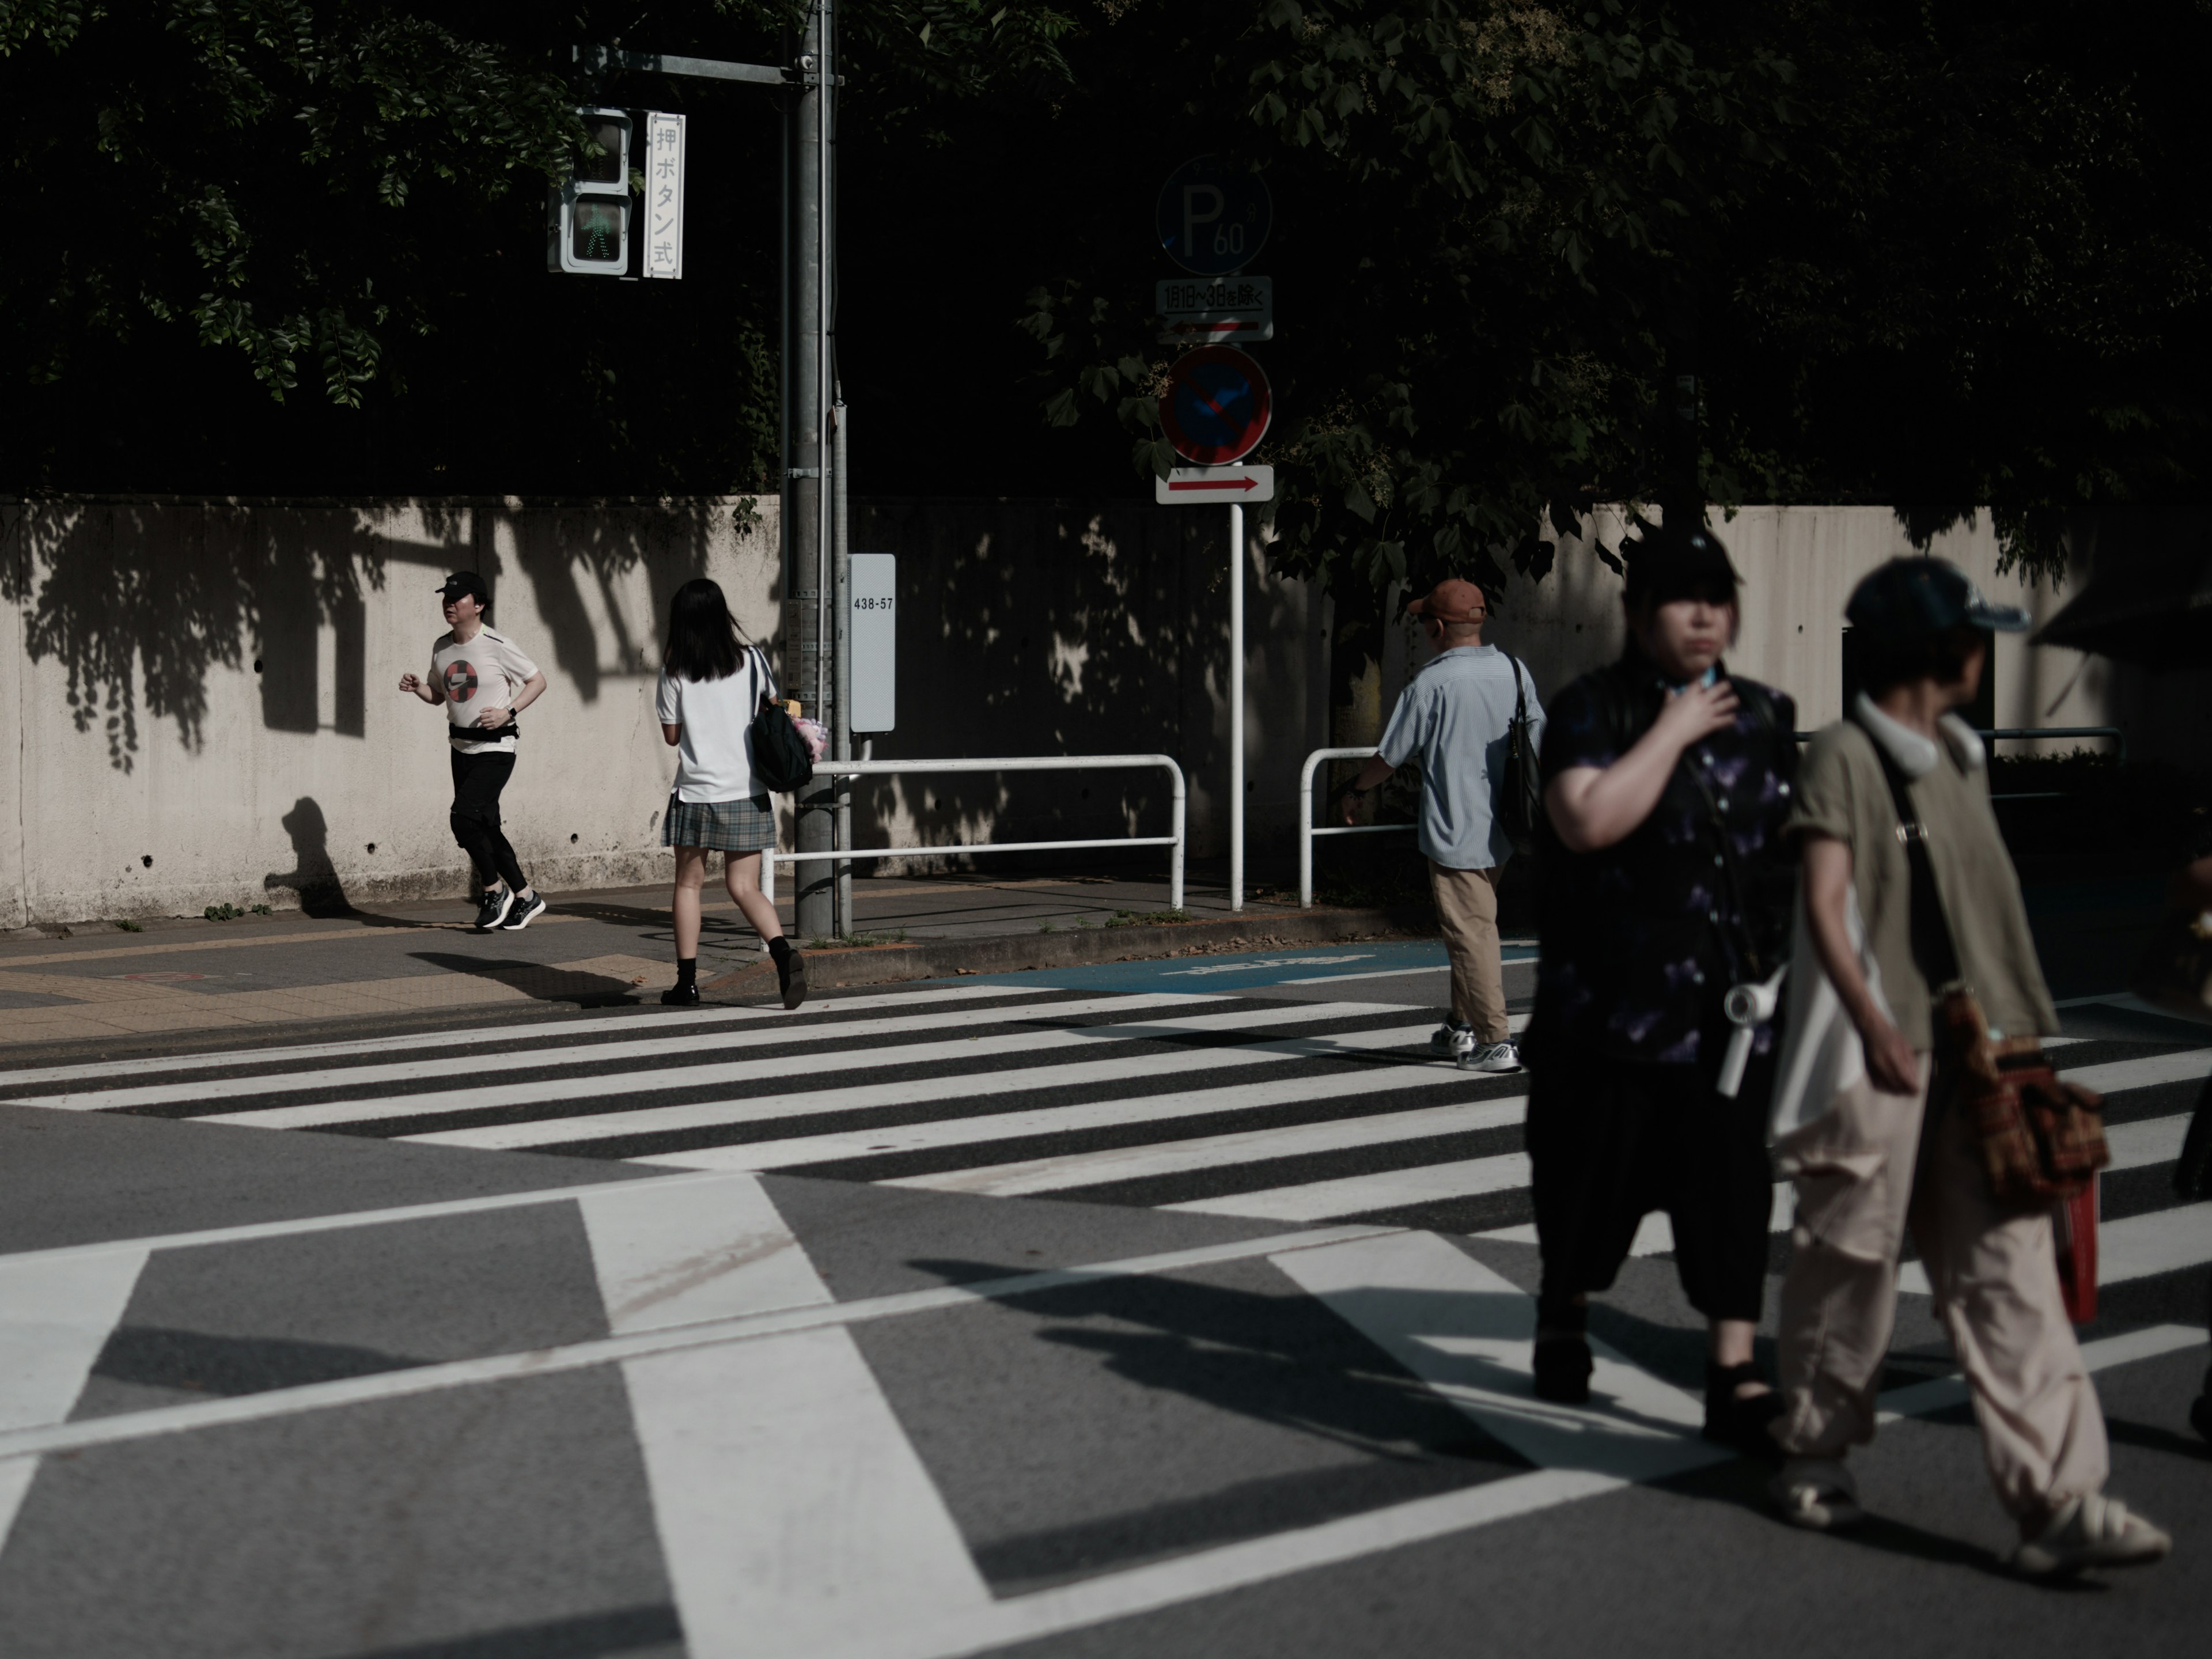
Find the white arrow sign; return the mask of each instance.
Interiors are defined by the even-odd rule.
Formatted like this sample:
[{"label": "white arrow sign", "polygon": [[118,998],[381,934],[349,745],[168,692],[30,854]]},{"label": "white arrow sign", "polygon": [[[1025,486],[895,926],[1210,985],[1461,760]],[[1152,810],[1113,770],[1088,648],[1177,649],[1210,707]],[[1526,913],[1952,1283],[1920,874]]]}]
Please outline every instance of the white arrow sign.
[{"label": "white arrow sign", "polygon": [[1271,465],[1238,465],[1219,467],[1174,469],[1164,477],[1156,478],[1156,501],[1162,505],[1211,505],[1269,501],[1273,497],[1273,476]]}]

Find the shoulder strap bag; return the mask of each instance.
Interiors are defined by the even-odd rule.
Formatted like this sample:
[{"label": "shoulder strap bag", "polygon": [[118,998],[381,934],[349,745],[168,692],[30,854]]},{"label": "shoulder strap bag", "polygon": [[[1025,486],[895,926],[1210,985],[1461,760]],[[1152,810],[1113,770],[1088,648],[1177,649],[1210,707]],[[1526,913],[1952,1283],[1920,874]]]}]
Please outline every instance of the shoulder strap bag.
[{"label": "shoulder strap bag", "polygon": [[[763,688],[750,728],[752,771],[757,778],[771,791],[790,793],[810,782],[813,775],[811,749],[782,705],[770,698]],[[767,678],[763,659],[760,664],[763,683]],[[754,656],[760,657],[759,647],[754,647]]]},{"label": "shoulder strap bag", "polygon": [[1935,1006],[1936,1070],[1929,1097],[1963,1112],[1978,1146],[1993,1198],[2001,1206],[2025,1213],[2051,1209],[2069,1316],[2080,1322],[2094,1316],[2095,1299],[2095,1174],[2109,1162],[2100,1094],[2058,1079],[2037,1036],[1992,1038],[1978,1001],[1965,982],[1926,848],[1928,832],[1912,807],[1907,780],[1881,744],[1869,732],[1892,795],[1911,872],[1910,904],[1915,958],[1929,986]]},{"label": "shoulder strap bag", "polygon": [[1495,814],[1516,853],[1527,854],[1536,845],[1542,817],[1540,769],[1527,701],[1527,670],[1508,652],[1504,656],[1516,681],[1516,708],[1508,727],[1505,759],[1498,790]]}]

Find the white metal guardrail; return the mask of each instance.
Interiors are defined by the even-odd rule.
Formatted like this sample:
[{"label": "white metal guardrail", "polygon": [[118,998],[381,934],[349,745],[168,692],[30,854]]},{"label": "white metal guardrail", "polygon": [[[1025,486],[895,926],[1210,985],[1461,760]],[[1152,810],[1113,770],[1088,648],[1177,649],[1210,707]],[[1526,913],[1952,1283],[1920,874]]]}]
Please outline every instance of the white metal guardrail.
[{"label": "white metal guardrail", "polygon": [[[2124,765],[2129,754],[2125,732],[2113,726],[2045,728],[1976,728],[1978,735],[1988,742],[2053,738],[2103,738],[2117,743],[2117,761]],[[2064,791],[1995,793],[1990,798],[1994,801],[2064,799]],[[1817,733],[1800,731],[1793,735],[1800,744],[1808,743]]]},{"label": "white metal guardrail", "polygon": [[1309,754],[1301,768],[1299,797],[1299,908],[1311,908],[1313,842],[1315,837],[1405,833],[1416,829],[1412,823],[1355,826],[1316,826],[1313,821],[1313,785],[1316,770],[1322,762],[1343,759],[1372,759],[1377,751],[1373,746],[1320,749]]},{"label": "white metal guardrail", "polygon": [[918,773],[940,774],[1025,771],[1073,771],[1158,768],[1167,771],[1172,781],[1171,834],[1164,836],[1132,836],[1005,843],[983,843],[834,849],[823,851],[787,852],[771,848],[763,853],[762,888],[765,896],[775,900],[776,866],[806,861],[842,861],[861,858],[953,854],[985,854],[1021,851],[1158,846],[1171,848],[1170,908],[1183,908],[1186,842],[1186,784],[1179,763],[1164,753],[1096,756],[875,760],[817,763],[814,770],[820,775],[847,777]]},{"label": "white metal guardrail", "polygon": [[[1300,774],[1299,859],[1299,900],[1301,908],[1311,908],[1313,842],[1316,837],[1402,833],[1416,829],[1414,824],[1350,826],[1316,826],[1313,811],[1313,782],[1319,764],[1331,760],[1372,758],[1377,751],[1372,747],[1316,749],[1305,757]],[[2128,756],[2125,732],[2115,726],[2071,726],[2068,727],[1978,729],[1985,741],[2094,738],[2110,738],[2118,744],[2118,757],[2124,764]],[[1998,800],[2057,798],[2054,795],[2025,794],[1995,795]],[[1799,732],[1794,734],[1799,743],[1809,742],[1816,732]]]}]

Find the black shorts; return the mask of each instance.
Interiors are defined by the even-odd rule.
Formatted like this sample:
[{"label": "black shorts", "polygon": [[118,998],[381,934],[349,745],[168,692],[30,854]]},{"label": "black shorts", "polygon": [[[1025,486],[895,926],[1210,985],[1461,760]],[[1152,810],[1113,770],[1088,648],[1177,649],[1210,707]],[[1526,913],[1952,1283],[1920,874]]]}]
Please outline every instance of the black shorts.
[{"label": "black shorts", "polygon": [[1546,1294],[1556,1297],[1604,1290],[1613,1284],[1644,1215],[1665,1210],[1673,1225],[1678,1273],[1691,1305],[1709,1318],[1757,1321],[1762,1313],[1774,1184],[1765,1133],[1774,1055],[1754,1056],[1735,1098],[1723,1099],[1713,1087],[1726,1030],[1705,1034],[1708,1058],[1702,1064],[1666,1065],[1564,1054],[1549,1044],[1540,1062],[1534,1060],[1526,1135]]}]

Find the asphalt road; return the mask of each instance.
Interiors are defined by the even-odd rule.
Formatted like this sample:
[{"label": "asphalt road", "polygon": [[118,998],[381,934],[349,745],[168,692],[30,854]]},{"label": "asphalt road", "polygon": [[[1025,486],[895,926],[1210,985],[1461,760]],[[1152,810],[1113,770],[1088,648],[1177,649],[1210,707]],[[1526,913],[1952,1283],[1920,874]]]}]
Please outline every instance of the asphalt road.
[{"label": "asphalt road", "polygon": [[1427,945],[1357,945],[1097,968],[830,997],[801,1012],[611,1010],[517,1028],[248,1048],[0,1073],[0,1650],[20,1656],[734,1655],[1335,1655],[1440,1651],[1868,1654],[2200,1653],[2212,1621],[2212,1461],[2185,1423],[2203,1369],[2212,1206],[2178,1207],[2162,1185],[2212,1051],[2204,1031],[2103,1000],[2071,1006],[2059,1061],[2109,1094],[2118,1164],[2107,1176],[2101,1316],[2084,1331],[2115,1443],[2112,1490],[2176,1532],[2171,1563],[2064,1591],[2026,1587],[2001,1571],[2009,1538],[1924,1296],[1905,1297],[1887,1387],[1899,1417],[1855,1463],[1876,1522],[1849,1541],[1799,1534],[1767,1516],[1759,1471],[1694,1439],[1702,1340],[1655,1227],[1592,1322],[1610,1354],[1589,1412],[1536,1407],[1524,1369],[1534,1263],[1518,1128],[1522,1079],[1464,1076],[1425,1054],[1443,975]]}]

